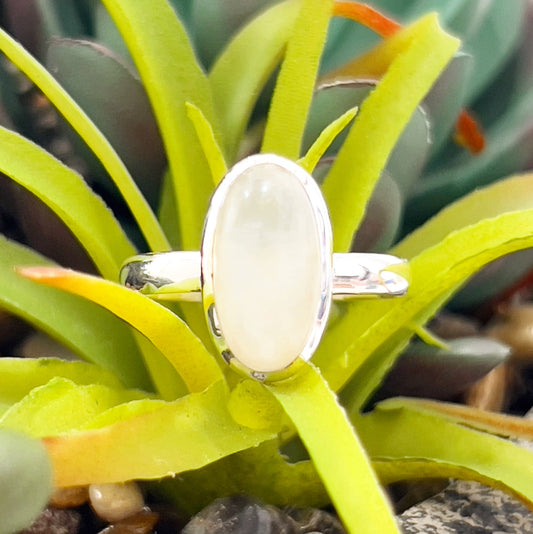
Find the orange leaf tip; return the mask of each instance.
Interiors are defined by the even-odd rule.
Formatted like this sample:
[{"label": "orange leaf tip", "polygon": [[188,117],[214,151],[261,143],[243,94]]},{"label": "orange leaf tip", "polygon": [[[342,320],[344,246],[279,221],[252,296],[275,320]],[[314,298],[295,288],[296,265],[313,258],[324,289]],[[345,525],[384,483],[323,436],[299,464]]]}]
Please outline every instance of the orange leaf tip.
[{"label": "orange leaf tip", "polygon": [[334,3],[333,12],[333,16],[340,16],[352,20],[365,26],[384,38],[389,37],[401,29],[401,25],[368,5],[363,3],[347,1],[338,1]]},{"label": "orange leaf tip", "polygon": [[456,129],[454,137],[454,141],[459,145],[464,147],[473,154],[478,154],[482,152],[485,146],[485,139],[480,125],[472,115],[468,111],[463,109],[458,118],[456,124]]},{"label": "orange leaf tip", "polygon": [[20,267],[16,267],[15,270],[18,274],[26,278],[34,280],[40,280],[64,277],[64,276],[74,272],[74,271],[60,267],[42,266],[22,266]]}]

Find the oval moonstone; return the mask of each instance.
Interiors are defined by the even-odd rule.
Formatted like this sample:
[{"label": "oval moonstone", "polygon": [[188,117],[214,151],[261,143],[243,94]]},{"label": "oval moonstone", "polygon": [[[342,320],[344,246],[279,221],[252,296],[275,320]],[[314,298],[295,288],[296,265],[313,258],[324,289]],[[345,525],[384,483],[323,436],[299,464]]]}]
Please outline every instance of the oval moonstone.
[{"label": "oval moonstone", "polygon": [[260,162],[246,168],[232,179],[219,206],[214,227],[212,250],[213,297],[221,333],[233,356],[250,370],[267,373],[284,369],[299,357],[315,332],[323,300],[322,295],[325,246],[322,242],[316,215],[306,189],[300,178],[283,166],[264,160],[264,156],[255,156]]}]

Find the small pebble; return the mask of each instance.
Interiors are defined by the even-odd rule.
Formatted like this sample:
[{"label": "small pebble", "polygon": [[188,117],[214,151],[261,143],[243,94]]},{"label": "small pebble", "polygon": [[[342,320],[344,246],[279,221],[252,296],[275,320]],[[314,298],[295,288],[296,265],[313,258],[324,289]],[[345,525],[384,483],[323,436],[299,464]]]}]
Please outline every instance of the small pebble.
[{"label": "small pebble", "polygon": [[59,509],[52,507],[47,507],[30,527],[20,532],[19,534],[78,534],[80,530],[81,519],[81,515],[79,511],[71,509]]},{"label": "small pebble", "polygon": [[24,341],[15,349],[16,355],[25,358],[44,358],[48,357],[53,358],[59,358],[65,360],[78,360],[79,358],[71,351],[45,334],[40,332],[35,332],[26,337]]},{"label": "small pebble", "polygon": [[533,534],[533,514],[523,505],[508,495],[496,490],[474,482],[464,481],[453,481],[447,488],[437,495],[407,510],[398,517],[404,534],[526,534]]},{"label": "small pebble", "polygon": [[449,479],[423,479],[419,480],[409,480],[396,482],[388,485],[387,492],[393,504],[395,512],[398,514],[415,505],[427,499],[432,497],[447,487],[449,484]]},{"label": "small pebble", "polygon": [[84,486],[79,487],[57,488],[52,495],[49,502],[50,505],[57,508],[74,508],[80,506],[88,501],[89,498],[88,487]]},{"label": "small pebble", "polygon": [[429,328],[436,336],[446,340],[450,340],[465,337],[477,337],[480,333],[480,323],[470,317],[469,317],[444,311],[440,313],[429,323]]},{"label": "small pebble", "polygon": [[524,363],[533,363],[533,305],[518,305],[509,308],[503,311],[498,319],[487,328],[487,335],[503,342],[512,348],[512,352],[511,356],[513,360]]},{"label": "small pebble", "polygon": [[215,500],[212,504],[205,508],[190,520],[181,533],[183,534],[298,534],[294,522],[291,518],[276,507],[263,504],[247,496],[234,496]]},{"label": "small pebble", "polygon": [[505,363],[497,366],[483,378],[470,387],[464,396],[464,401],[466,405],[487,411],[500,412],[505,411],[508,407],[515,384],[515,371],[511,365]]},{"label": "small pebble", "polygon": [[150,511],[148,508],[135,515],[113,524],[100,531],[98,534],[149,534],[157,523],[159,518],[158,514]]},{"label": "small pebble", "polygon": [[143,496],[139,487],[135,482],[128,482],[119,484],[94,484],[89,487],[89,498],[91,506],[96,514],[105,521],[112,523],[117,522],[132,516],[142,511],[144,507],[144,501]]},{"label": "small pebble", "polygon": [[342,534],[346,534],[339,520],[331,514],[322,510],[312,509],[289,509],[283,511],[274,506],[268,505],[246,496],[232,496],[217,500],[193,517],[183,530],[181,534]]},{"label": "small pebble", "polygon": [[333,515],[323,510],[310,508],[312,509],[296,509],[287,511],[288,515],[296,522],[296,532],[299,534],[312,534],[316,533],[321,534],[345,534],[345,530],[339,520]]}]

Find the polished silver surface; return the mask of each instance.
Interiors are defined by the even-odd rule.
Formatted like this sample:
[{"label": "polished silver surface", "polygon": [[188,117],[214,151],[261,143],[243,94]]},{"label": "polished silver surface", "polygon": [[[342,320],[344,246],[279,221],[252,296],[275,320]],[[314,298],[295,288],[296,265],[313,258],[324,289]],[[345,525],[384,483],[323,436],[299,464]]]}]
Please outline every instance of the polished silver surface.
[{"label": "polished silver surface", "polygon": [[406,261],[391,255],[370,253],[334,253],[333,258],[333,269],[334,273],[333,284],[333,298],[337,300],[344,300],[359,297],[391,297],[404,295],[407,291],[409,283],[406,271]]},{"label": "polished silver surface", "polygon": [[[201,277],[201,252],[172,251],[164,253],[139,255],[129,259],[122,268],[120,280],[126,286],[158,299],[202,302]],[[396,272],[387,269],[405,265],[406,261],[391,255],[367,253],[333,253],[333,264],[332,297],[336,301],[362,297],[391,297],[404,295],[407,291],[409,283],[407,276],[400,272]]]},{"label": "polished silver surface", "polygon": [[132,257],[123,266],[120,273],[120,282],[128,287],[159,299],[201,302],[202,298],[200,277],[201,271],[201,252],[173,251],[164,253],[144,254]]}]

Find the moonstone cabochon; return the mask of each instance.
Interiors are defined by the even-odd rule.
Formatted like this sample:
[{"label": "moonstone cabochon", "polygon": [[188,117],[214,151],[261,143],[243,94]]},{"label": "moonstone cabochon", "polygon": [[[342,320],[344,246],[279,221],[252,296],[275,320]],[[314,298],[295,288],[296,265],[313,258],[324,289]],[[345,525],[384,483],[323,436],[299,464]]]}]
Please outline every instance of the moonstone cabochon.
[{"label": "moonstone cabochon", "polygon": [[294,162],[272,155],[255,155],[241,161],[228,173],[214,195],[206,222],[202,251],[203,298],[208,320],[216,343],[222,351],[228,348],[231,354],[246,370],[262,373],[269,373],[285,369],[300,357],[309,359],[323,332],[331,296],[331,230],[324,201],[313,178]]}]

